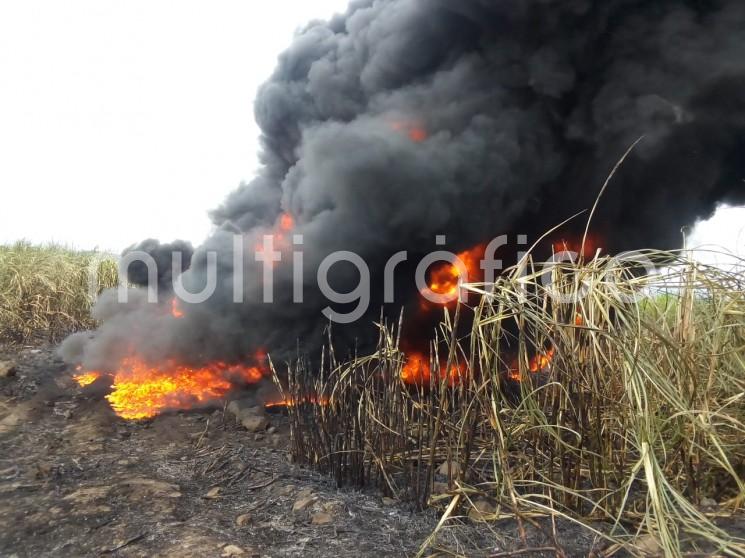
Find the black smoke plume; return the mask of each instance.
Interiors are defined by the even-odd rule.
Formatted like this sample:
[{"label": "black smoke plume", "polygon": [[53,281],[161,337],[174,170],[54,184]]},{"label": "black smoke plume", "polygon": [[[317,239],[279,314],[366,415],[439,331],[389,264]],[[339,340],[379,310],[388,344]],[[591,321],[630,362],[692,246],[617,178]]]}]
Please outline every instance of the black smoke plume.
[{"label": "black smoke plume", "polygon": [[[351,250],[363,257],[372,270],[373,297],[366,317],[339,330],[346,341],[364,344],[382,301],[382,265],[395,252],[408,249],[410,261],[435,248],[434,236],[444,233],[453,252],[504,233],[529,235],[530,239],[578,211],[590,207],[612,166],[634,141],[643,138],[612,181],[593,222],[608,251],[645,247],[677,247],[681,227],[711,214],[718,203],[745,200],[745,3],[741,0],[561,0],[364,0],[353,2],[345,14],[304,27],[280,58],[275,72],[259,92],[254,111],[262,132],[262,169],[252,182],[240,185],[212,215],[217,230],[194,254],[183,283],[194,292],[205,284],[208,252],[217,251],[218,292],[205,303],[184,305],[185,318],[177,319],[135,294],[127,305],[113,305],[111,295],[102,299],[98,313],[107,318],[91,339],[75,337],[66,344],[87,367],[115,366],[120,353],[133,349],[152,359],[176,356],[189,361],[244,359],[260,346],[281,359],[292,355],[299,340],[308,351],[316,347],[326,322],[320,311],[328,304],[316,285],[317,266],[331,251]],[[284,213],[293,216],[293,234],[303,234],[305,303],[293,304],[289,255],[275,267],[274,303],[261,303],[261,271],[251,249],[264,233],[276,231]],[[246,236],[244,303],[233,303],[234,234],[237,230]],[[414,294],[412,267],[403,265],[399,275],[397,304],[386,307],[394,315]],[[340,288],[356,283],[356,270],[340,265],[333,269],[332,283]]]},{"label": "black smoke plume", "polygon": [[[122,256],[125,261],[129,255],[146,254],[151,258],[155,265],[154,275],[157,279],[158,290],[159,294],[167,294],[171,292],[174,280],[173,254],[181,254],[180,271],[186,271],[190,266],[193,250],[192,244],[184,241],[176,241],[172,243],[162,243],[154,239],[148,239],[123,251]],[[127,268],[127,279],[130,284],[147,288],[149,284],[149,271],[143,259],[134,259]]]}]

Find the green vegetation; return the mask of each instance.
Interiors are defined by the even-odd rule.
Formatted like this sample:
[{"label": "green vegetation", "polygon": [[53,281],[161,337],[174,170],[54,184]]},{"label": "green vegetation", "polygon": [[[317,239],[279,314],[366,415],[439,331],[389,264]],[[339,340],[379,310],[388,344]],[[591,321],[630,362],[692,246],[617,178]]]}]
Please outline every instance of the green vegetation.
[{"label": "green vegetation", "polygon": [[56,340],[73,331],[94,326],[90,313],[93,300],[91,293],[97,294],[103,289],[116,286],[118,282],[117,260],[112,256],[95,252],[79,252],[55,245],[35,246],[25,242],[20,242],[10,246],[0,246],[0,340],[22,342],[37,336],[44,336]]},{"label": "green vegetation", "polygon": [[[667,276],[641,275],[607,257],[546,270],[534,269],[529,259],[491,285],[469,285],[469,291],[482,297],[475,308],[447,312],[431,346],[429,385],[413,387],[400,380],[406,357],[399,348],[400,325],[381,324],[379,349],[372,355],[338,363],[331,348],[326,350],[320,372],[302,364],[290,369],[284,397],[305,403],[289,405],[295,457],[333,475],[339,483],[376,484],[392,495],[444,511],[440,526],[422,549],[423,554],[446,545],[448,529],[455,529],[464,516],[488,522],[512,516],[522,522],[541,516],[578,522],[607,543],[638,556],[651,545],[669,557],[690,553],[745,555],[745,543],[716,526],[715,519],[741,507],[745,498],[745,274],[702,266],[672,253],[649,252],[649,258],[671,268]],[[437,485],[435,471],[450,462],[447,488]],[[553,356],[537,374],[530,370],[538,355]],[[473,321],[464,333],[457,325],[472,311]],[[633,297],[663,291],[668,293],[638,300]],[[540,279],[545,272],[552,275],[550,287]],[[458,369],[459,381],[443,371]]]}]

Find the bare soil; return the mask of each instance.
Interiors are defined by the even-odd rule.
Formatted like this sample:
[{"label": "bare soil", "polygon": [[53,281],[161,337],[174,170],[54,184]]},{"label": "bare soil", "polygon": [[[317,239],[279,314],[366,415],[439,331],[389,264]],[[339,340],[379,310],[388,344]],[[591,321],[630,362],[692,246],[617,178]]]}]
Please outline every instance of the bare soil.
[{"label": "bare soil", "polygon": [[[101,389],[77,387],[65,365],[54,356],[53,346],[0,347],[0,358],[16,362],[16,377],[0,379],[0,520],[0,556],[219,556],[223,555],[258,556],[407,555],[413,553],[435,526],[434,514],[413,514],[404,507],[386,505],[378,495],[338,490],[329,480],[291,463],[286,449],[288,438],[286,420],[280,415],[270,416],[276,433],[251,434],[221,409],[166,414],[149,421],[122,421],[110,410]],[[304,498],[311,501],[303,510],[293,511],[293,506]]]}]

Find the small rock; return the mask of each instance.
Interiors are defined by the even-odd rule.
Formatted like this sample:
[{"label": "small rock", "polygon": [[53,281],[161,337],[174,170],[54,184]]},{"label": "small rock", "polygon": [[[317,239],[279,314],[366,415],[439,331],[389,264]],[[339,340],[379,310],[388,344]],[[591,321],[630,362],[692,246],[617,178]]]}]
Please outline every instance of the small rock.
[{"label": "small rock", "polygon": [[11,377],[16,375],[16,366],[14,362],[10,361],[0,361],[0,378],[6,378]]},{"label": "small rock", "polygon": [[267,428],[268,424],[268,420],[263,416],[258,416],[253,415],[244,417],[241,422],[241,423],[248,431],[253,432],[258,432],[263,431]]},{"label": "small rock", "polygon": [[139,499],[152,498],[152,497],[179,498],[182,496],[178,485],[168,483],[151,479],[135,477],[122,480],[119,484],[128,489],[128,494]]},{"label": "small rock", "polygon": [[245,402],[241,400],[232,400],[227,406],[226,410],[230,413],[237,417],[241,413],[241,409],[246,408]]},{"label": "small rock", "polygon": [[443,462],[436,473],[444,477],[449,477],[454,478],[458,476],[460,469],[458,464],[453,462]]},{"label": "small rock", "polygon": [[221,487],[214,487],[205,494],[204,497],[206,499],[214,499],[218,498],[221,491]]},{"label": "small rock", "polygon": [[324,512],[318,512],[313,514],[311,518],[311,523],[314,525],[326,525],[332,522],[333,518],[331,514]]},{"label": "small rock", "polygon": [[489,515],[494,514],[496,510],[496,507],[488,501],[484,499],[480,499],[473,502],[473,507],[469,510],[468,517],[474,521],[485,521]]},{"label": "small rock", "polygon": [[226,545],[223,549],[221,556],[226,557],[230,557],[243,555],[245,553],[243,549],[235,545]]},{"label": "small rock", "polygon": [[272,434],[270,438],[270,444],[274,449],[278,448],[282,445],[283,439],[281,435],[277,434]]},{"label": "small rock", "polygon": [[397,502],[396,501],[395,499],[388,497],[383,497],[382,500],[382,504],[389,507],[391,506],[395,506]]},{"label": "small rock", "polygon": [[250,514],[240,514],[236,519],[236,525],[240,527],[242,527],[246,525],[251,522],[251,518]]},{"label": "small rock", "polygon": [[290,495],[294,492],[295,488],[293,485],[286,485],[277,490],[277,493],[284,496],[288,496]]},{"label": "small rock", "polygon": [[245,399],[241,400],[235,400],[230,402],[227,407],[227,411],[234,415],[237,421],[241,422],[248,417],[257,416],[262,416],[264,413],[264,408],[260,406],[256,406],[251,399]]},{"label": "small rock", "polygon": [[304,498],[315,494],[312,489],[310,488],[305,488],[300,490],[297,494],[297,498]]},{"label": "small rock", "polygon": [[317,499],[315,495],[312,495],[300,498],[293,503],[292,512],[298,512],[304,510],[314,503],[315,503]]},{"label": "small rock", "polygon": [[71,501],[77,504],[88,504],[106,497],[113,487],[110,486],[93,486],[87,487],[79,488],[74,492],[63,497],[63,500]]},{"label": "small rock", "polygon": [[711,498],[702,498],[700,502],[702,507],[703,507],[711,508],[718,507],[718,505],[717,501]]},{"label": "small rock", "polygon": [[277,429],[273,426],[270,426],[267,430],[267,434],[271,435],[275,433]]}]

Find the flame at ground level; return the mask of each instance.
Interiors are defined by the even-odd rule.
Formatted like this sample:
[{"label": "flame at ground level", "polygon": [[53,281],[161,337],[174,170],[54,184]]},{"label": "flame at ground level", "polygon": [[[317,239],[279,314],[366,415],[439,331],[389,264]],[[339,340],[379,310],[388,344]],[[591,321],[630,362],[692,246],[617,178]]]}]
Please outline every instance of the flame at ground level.
[{"label": "flame at ground level", "polygon": [[93,383],[103,375],[100,372],[93,371],[74,375],[73,378],[81,387],[85,387]]},{"label": "flame at ground level", "polygon": [[[221,399],[232,389],[240,384],[257,383],[265,377],[265,373],[258,366],[231,365],[221,362],[217,362],[198,368],[189,367],[170,361],[154,366],[134,357],[123,360],[118,370],[111,375],[113,379],[112,390],[106,397],[115,413],[122,418],[130,420],[147,419],[169,410],[187,409]],[[88,385],[103,374],[96,371],[89,371],[74,377],[81,386]]]},{"label": "flame at ground level", "polygon": [[[532,373],[538,373],[543,371],[548,368],[551,364],[555,355],[555,348],[551,346],[548,350],[538,353],[531,358],[528,364],[528,370]],[[508,376],[511,380],[519,382],[522,380],[518,363],[515,361],[510,367],[508,371]]]},{"label": "flame at ground level", "polygon": [[[422,353],[412,353],[408,357],[402,368],[400,376],[404,383],[411,385],[429,385],[431,381],[431,377],[432,373],[429,361]],[[440,366],[439,374],[441,379],[447,378],[448,383],[452,385],[456,384],[465,374],[464,368],[455,365],[451,365],[449,372],[445,372],[446,364]]]},{"label": "flame at ground level", "polygon": [[305,404],[324,406],[329,405],[330,401],[329,397],[304,396],[299,399],[287,398],[283,400],[267,402],[264,406],[268,409],[281,408],[290,408]]}]

